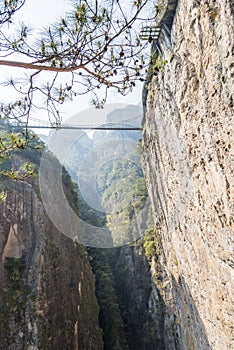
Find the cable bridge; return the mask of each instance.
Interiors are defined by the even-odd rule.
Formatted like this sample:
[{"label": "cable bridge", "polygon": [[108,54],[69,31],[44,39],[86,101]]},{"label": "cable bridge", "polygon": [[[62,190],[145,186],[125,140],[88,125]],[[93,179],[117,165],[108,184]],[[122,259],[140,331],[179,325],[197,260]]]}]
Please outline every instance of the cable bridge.
[{"label": "cable bridge", "polygon": [[[19,126],[30,129],[42,129],[63,130],[85,130],[89,131],[96,130],[101,130],[108,131],[106,130],[121,131],[142,131],[142,127],[136,126],[130,124],[130,119],[128,122],[128,120],[121,122],[117,122],[98,125],[90,125],[70,124],[46,121],[34,118],[30,118],[29,123],[23,122],[18,123],[14,126]],[[129,121],[129,126],[128,124]]]}]

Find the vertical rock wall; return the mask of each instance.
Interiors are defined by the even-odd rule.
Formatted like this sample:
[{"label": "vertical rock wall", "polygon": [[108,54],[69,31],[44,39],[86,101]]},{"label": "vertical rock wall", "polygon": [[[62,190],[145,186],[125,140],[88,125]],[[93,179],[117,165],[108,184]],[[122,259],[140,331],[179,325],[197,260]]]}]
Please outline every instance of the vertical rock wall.
[{"label": "vertical rock wall", "polygon": [[154,212],[155,223],[159,236],[157,243],[160,248],[158,262],[162,267],[165,283],[158,281],[158,285],[165,303],[169,308],[169,313],[174,320],[173,329],[165,323],[165,337],[172,333],[167,349],[230,350],[234,348],[233,337],[234,311],[233,307],[234,273],[233,246],[234,183],[233,122],[234,38],[233,34],[234,22],[234,6],[232,0],[179,0],[171,35],[171,42],[162,38],[160,44],[162,55],[156,66],[157,75],[153,77],[148,93],[143,140],[143,163]]},{"label": "vertical rock wall", "polygon": [[56,349],[67,350],[90,349],[95,350],[103,348],[101,331],[99,327],[98,316],[98,308],[95,296],[94,279],[87,258],[87,254],[84,249],[60,233],[53,225],[48,218],[36,190],[37,186],[33,186],[26,182],[11,181],[8,186],[6,201],[0,203],[0,349],[25,349],[32,350],[41,349],[45,350]]}]

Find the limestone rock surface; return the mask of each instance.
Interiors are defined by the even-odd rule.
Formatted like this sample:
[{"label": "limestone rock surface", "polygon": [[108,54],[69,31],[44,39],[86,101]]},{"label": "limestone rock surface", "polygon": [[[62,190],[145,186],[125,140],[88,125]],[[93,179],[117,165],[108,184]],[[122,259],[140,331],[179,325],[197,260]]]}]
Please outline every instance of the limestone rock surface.
[{"label": "limestone rock surface", "polygon": [[[158,282],[165,303],[170,306],[171,316],[175,317],[172,340],[166,349],[208,350],[234,349],[234,343],[234,269],[233,241],[234,199],[234,156],[233,145],[234,111],[233,107],[234,65],[233,55],[234,51],[234,3],[230,0],[179,0],[171,34],[171,44],[167,33],[160,43],[163,64],[151,81],[148,92],[143,140],[143,164],[154,213],[155,224],[159,234],[158,244],[161,248],[158,261],[163,267],[167,284]],[[168,283],[170,287],[171,295],[168,299]],[[169,331],[165,323],[165,332]]]}]

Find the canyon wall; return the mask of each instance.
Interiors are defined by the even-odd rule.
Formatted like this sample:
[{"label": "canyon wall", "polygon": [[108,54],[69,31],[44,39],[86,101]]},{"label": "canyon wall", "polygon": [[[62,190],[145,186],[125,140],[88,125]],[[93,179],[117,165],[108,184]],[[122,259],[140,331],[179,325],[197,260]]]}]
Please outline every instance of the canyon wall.
[{"label": "canyon wall", "polygon": [[[151,268],[154,279],[166,306],[167,320],[164,325],[164,331],[167,342],[166,349],[208,350],[233,349],[234,321],[233,297],[234,283],[233,239],[234,191],[233,117],[234,41],[233,31],[234,5],[231,0],[179,0],[170,36],[167,29],[164,25],[154,58],[155,64],[151,82],[146,87],[148,91],[143,136],[143,165],[153,209],[156,232],[155,243],[157,247],[157,256],[152,260]],[[157,278],[158,274],[164,278]]]},{"label": "canyon wall", "polygon": [[99,311],[95,296],[95,289],[94,280],[85,249],[63,235],[55,228],[45,213],[38,191],[37,185],[31,180],[29,181],[11,181],[6,184],[6,199],[0,203],[0,334],[0,348],[5,350],[10,349],[16,350],[21,349],[59,349],[64,350],[77,349],[91,349],[95,350],[103,348],[101,331],[99,327],[98,315]]}]

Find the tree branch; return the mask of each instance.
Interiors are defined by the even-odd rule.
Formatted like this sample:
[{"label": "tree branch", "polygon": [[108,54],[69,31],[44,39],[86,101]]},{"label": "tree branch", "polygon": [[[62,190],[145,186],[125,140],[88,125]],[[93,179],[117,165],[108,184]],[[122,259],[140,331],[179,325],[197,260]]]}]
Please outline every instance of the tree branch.
[{"label": "tree branch", "polygon": [[69,67],[56,67],[52,66],[40,65],[32,63],[23,62],[15,61],[4,60],[0,60],[0,66],[7,66],[20,68],[36,70],[42,71],[61,72],[69,72],[76,71],[76,70],[84,68],[84,65],[73,66]]}]

